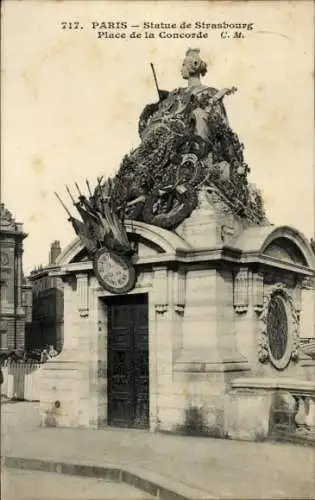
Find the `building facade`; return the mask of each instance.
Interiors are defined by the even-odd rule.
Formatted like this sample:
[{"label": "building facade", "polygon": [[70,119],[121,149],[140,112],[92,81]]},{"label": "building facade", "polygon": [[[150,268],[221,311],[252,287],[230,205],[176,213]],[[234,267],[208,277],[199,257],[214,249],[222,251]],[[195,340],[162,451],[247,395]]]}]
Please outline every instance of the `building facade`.
[{"label": "building facade", "polygon": [[4,204],[0,205],[0,279],[1,293],[0,316],[0,347],[1,351],[23,350],[25,342],[25,325],[30,319],[31,298],[29,286],[23,277],[22,263],[23,247],[23,241],[27,235],[23,230],[23,225],[16,222],[11,214]]},{"label": "building facade", "polygon": [[54,241],[51,245],[49,256],[49,262],[47,266],[35,268],[30,274],[29,279],[32,289],[32,320],[29,326],[26,338],[26,347],[29,351],[42,349],[49,345],[53,345],[58,352],[61,352],[63,341],[63,284],[61,278],[50,276],[51,269],[54,268],[56,260],[60,254],[61,250],[59,241]]}]

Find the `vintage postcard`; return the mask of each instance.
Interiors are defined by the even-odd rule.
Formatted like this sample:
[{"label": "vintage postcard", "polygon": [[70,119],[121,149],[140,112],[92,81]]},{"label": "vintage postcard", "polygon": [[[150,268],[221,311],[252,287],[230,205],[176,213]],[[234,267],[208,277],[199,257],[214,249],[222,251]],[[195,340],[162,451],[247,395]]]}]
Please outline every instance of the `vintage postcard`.
[{"label": "vintage postcard", "polygon": [[314,3],[310,0],[213,1],[3,0],[1,8],[1,107],[2,141],[1,147],[0,276],[1,295],[0,326],[2,468],[1,499],[107,499],[314,498],[315,386],[315,276],[314,77]]}]

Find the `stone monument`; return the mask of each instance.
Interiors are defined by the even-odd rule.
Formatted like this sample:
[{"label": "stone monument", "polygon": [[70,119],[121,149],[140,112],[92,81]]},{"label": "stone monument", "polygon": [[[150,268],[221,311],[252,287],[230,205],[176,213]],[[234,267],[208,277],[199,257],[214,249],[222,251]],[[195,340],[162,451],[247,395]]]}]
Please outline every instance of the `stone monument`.
[{"label": "stone monument", "polygon": [[[98,427],[109,425],[147,428],[151,430],[204,433],[208,435],[255,439],[267,437],[272,402],[269,396],[282,379],[288,385],[290,379],[309,384],[314,371],[313,360],[300,353],[300,329],[301,290],[304,280],[314,275],[314,256],[307,240],[299,231],[289,226],[275,227],[266,219],[261,194],[248,180],[250,170],[244,159],[244,148],[230,126],[223,99],[235,92],[235,88],[219,90],[203,85],[200,81],[208,69],[198,50],[188,49],[180,72],[189,85],[167,92],[158,89],[159,101],[145,107],[139,119],[140,145],[123,158],[117,175],[113,179],[99,180],[95,190],[87,183],[88,192],[85,196],[78,185],[79,200],[67,189],[81,218],[75,218],[65,206],[78,238],[59,256],[54,273],[64,280],[64,347],[62,353],[45,365],[41,401],[43,425]],[[244,434],[242,411],[248,416]],[[263,380],[274,380],[265,391]]]}]

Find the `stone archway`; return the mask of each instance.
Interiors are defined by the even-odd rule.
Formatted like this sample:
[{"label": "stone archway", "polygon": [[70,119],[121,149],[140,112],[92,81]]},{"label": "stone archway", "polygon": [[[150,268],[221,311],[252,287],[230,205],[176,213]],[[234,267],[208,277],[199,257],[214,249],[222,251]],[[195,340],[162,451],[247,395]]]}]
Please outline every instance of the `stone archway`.
[{"label": "stone archway", "polygon": [[[127,234],[129,239],[136,239],[142,247],[142,250],[139,255],[152,256],[163,253],[170,255],[175,255],[178,250],[187,250],[191,249],[191,245],[182,237],[175,233],[156,226],[152,226],[142,222],[136,221],[126,221],[125,224]],[[64,250],[58,258],[56,264],[59,268],[75,262],[88,261],[87,256],[82,243],[79,238],[75,238]],[[147,250],[143,252],[143,246]]]},{"label": "stone archway", "polygon": [[[271,224],[266,226],[260,226],[250,227],[244,230],[238,238],[233,242],[233,246],[239,248],[244,254],[253,253],[263,256],[272,256],[280,260],[289,261],[313,270],[315,269],[315,257],[309,242],[303,234],[295,228],[288,226],[280,226],[276,227]],[[276,247],[279,255],[275,256]]]}]

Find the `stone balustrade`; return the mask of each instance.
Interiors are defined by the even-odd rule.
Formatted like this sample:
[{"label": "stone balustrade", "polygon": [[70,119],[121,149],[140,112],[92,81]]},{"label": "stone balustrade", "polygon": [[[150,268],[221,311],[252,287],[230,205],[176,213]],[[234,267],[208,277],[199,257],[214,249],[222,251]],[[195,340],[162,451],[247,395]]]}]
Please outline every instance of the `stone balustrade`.
[{"label": "stone balustrade", "polygon": [[302,353],[307,355],[308,356],[312,359],[315,359],[315,339],[311,338],[306,338],[304,339],[300,339],[301,345],[301,349]]},{"label": "stone balustrade", "polygon": [[[228,407],[227,432],[230,437],[236,437],[240,439],[247,439],[254,437],[261,440],[270,437],[299,440],[315,441],[315,382],[286,378],[244,378],[232,380],[232,388],[229,394]],[[233,416],[231,412],[242,407],[248,409],[246,418],[247,430],[243,427],[240,413],[236,411]],[[253,423],[248,426],[248,422]]]}]

